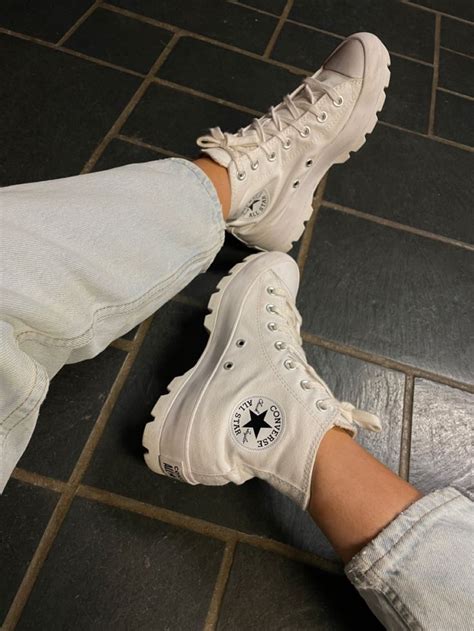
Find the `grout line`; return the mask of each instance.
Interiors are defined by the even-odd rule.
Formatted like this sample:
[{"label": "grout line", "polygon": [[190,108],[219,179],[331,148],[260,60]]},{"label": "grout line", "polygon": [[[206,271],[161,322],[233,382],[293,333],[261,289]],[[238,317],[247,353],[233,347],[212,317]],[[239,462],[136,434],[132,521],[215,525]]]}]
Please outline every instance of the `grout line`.
[{"label": "grout line", "polygon": [[400,449],[399,472],[399,476],[405,480],[409,479],[410,456],[412,425],[413,402],[414,392],[414,377],[411,375],[405,375],[405,383],[403,409],[401,438]]},{"label": "grout line", "polygon": [[[286,21],[287,23],[320,33],[329,36],[342,40],[346,39],[347,36],[343,35],[330,31],[311,25],[303,23],[293,19],[288,18]],[[390,56],[394,56],[413,62],[421,64],[427,66],[432,67],[433,63],[421,59],[390,50],[389,49]]]},{"label": "grout line", "polygon": [[420,137],[433,141],[448,145],[462,150],[470,152],[474,152],[474,147],[467,145],[454,141],[452,141],[436,135],[429,136],[426,134],[402,127],[385,121],[379,120],[377,124]]},{"label": "grout line", "polygon": [[125,359],[86,443],[48,523],[11,605],[4,622],[4,631],[12,631],[18,622],[39,574],[71,505],[82,477],[92,457],[93,452],[101,436],[110,415],[133,365],[151,322],[152,317],[143,322],[140,326],[134,342],[134,349]]},{"label": "grout line", "polygon": [[98,417],[71,475],[68,484],[77,487],[81,480],[92,458],[94,452],[105,428],[106,424],[115,405],[132,368],[139,351],[151,324],[153,315],[139,325],[139,328],[135,338],[132,343],[133,347],[125,359]]},{"label": "grout line", "polygon": [[179,84],[157,77],[153,77],[152,82],[162,85],[193,96],[196,96],[204,100],[207,100],[243,112],[252,116],[262,116],[263,112],[217,97],[202,91]]},{"label": "grout line", "polygon": [[171,298],[171,301],[181,304],[197,308],[201,310],[206,309],[206,305],[198,300],[194,298],[187,296],[182,293],[179,293]]},{"label": "grout line", "polygon": [[343,343],[323,338],[315,334],[303,330],[302,335],[303,340],[313,345],[353,357],[393,370],[412,376],[426,379],[464,391],[474,394],[474,385],[458,381],[454,379],[417,367],[380,355]]},{"label": "grout line", "polygon": [[71,503],[73,494],[68,488],[61,496],[55,508],[32,558],[24,575],[21,583],[4,620],[2,631],[13,631],[19,619],[24,608],[40,571],[55,539]]},{"label": "grout line", "polygon": [[112,126],[96,148],[89,159],[84,166],[81,173],[89,173],[95,165],[99,159],[112,138],[118,133],[141,98],[150,84],[154,74],[166,59],[181,36],[176,32],[150,69],[148,73],[139,87]]},{"label": "grout line", "polygon": [[108,345],[111,347],[116,348],[122,351],[127,352],[133,350],[133,342],[134,341],[123,338],[117,338]]},{"label": "grout line", "polygon": [[186,32],[178,27],[144,15],[139,13],[128,10],[121,7],[110,4],[107,2],[103,2],[101,6],[102,8],[107,10],[130,18],[139,21],[164,29],[169,30],[176,34],[177,33]]},{"label": "grout line", "polygon": [[262,14],[277,18],[280,17],[280,14],[273,13],[253,6],[239,0],[227,0],[230,4],[234,4],[238,6],[242,6],[249,9]]},{"label": "grout line", "polygon": [[114,138],[128,143],[144,148],[148,149],[152,151],[166,155],[169,157],[175,157],[187,159],[186,156],[182,155],[166,149],[153,145],[132,137],[122,134],[117,134]]},{"label": "grout line", "polygon": [[0,27],[0,33],[32,43],[36,44],[54,51],[62,52],[71,56],[91,62],[92,62],[98,65],[114,69],[133,76],[143,77],[146,76],[137,72],[92,56],[87,55],[78,51],[54,44],[50,42],[34,37],[30,36]]},{"label": "grout line", "polygon": [[435,21],[434,52],[433,61],[433,71],[432,84],[430,108],[429,112],[428,133],[429,136],[433,135],[434,131],[437,87],[439,79],[439,67],[440,43],[441,17],[436,14]]},{"label": "grout line", "polygon": [[287,544],[258,535],[252,535],[194,517],[176,512],[172,510],[150,504],[105,490],[85,485],[80,485],[77,491],[77,495],[84,498],[148,517],[179,528],[184,528],[205,536],[226,542],[241,542],[262,549],[268,550],[303,563],[308,564],[328,572],[339,574],[342,565],[338,562],[329,560],[312,553],[295,548]]},{"label": "grout line", "polygon": [[[143,78],[147,76],[142,74],[78,52],[62,47],[58,49],[54,44],[0,27],[0,33],[1,33],[40,45],[55,50],[60,51],[73,56],[138,77]],[[199,96],[204,99],[223,104],[234,109],[255,115],[255,110],[227,101],[218,98],[208,94],[153,77],[152,81]],[[379,125],[390,127],[397,130],[470,152],[474,152],[474,148],[470,146],[435,135],[429,136],[426,134],[402,127],[385,121],[379,120]],[[308,72],[300,68],[279,63],[271,59],[264,60],[256,55],[225,45],[210,39],[199,36],[195,36],[195,38],[221,45],[222,47],[242,53],[261,60],[265,62],[280,66],[296,74],[305,75]],[[129,13],[119,9],[117,12],[126,14]],[[108,9],[108,5],[100,5]],[[261,111],[257,115],[262,116]],[[189,36],[193,37],[192,32]],[[115,6],[112,10],[116,10]],[[134,13],[131,17],[135,17]],[[151,20],[152,23],[156,21]]]},{"label": "grout line", "polygon": [[35,486],[51,490],[58,493],[63,493],[67,486],[65,482],[23,469],[24,468],[16,467],[12,474],[12,478],[26,483]]},{"label": "grout line", "polygon": [[437,89],[438,91],[457,96],[458,97],[465,99],[465,100],[474,101],[474,97],[455,91],[441,87],[438,86]]},{"label": "grout line", "polygon": [[236,546],[236,541],[230,541],[226,544],[223,556],[218,576],[215,585],[206,619],[204,626],[204,631],[214,631],[216,628],[223,599],[233,563]]},{"label": "grout line", "polygon": [[284,8],[280,18],[272,35],[267,45],[263,54],[263,58],[268,59],[272,52],[278,38],[286,20],[290,12],[293,5],[294,0],[287,0]]},{"label": "grout line", "polygon": [[86,20],[98,7],[101,3],[101,0],[96,0],[84,13],[69,29],[61,38],[57,41],[56,46],[60,47]]},{"label": "grout line", "polygon": [[459,17],[455,15],[446,13],[435,9],[418,4],[412,4],[410,0],[402,0],[403,4],[407,4],[413,8],[425,11],[433,14],[449,18],[470,25],[474,26],[474,22],[471,21],[464,18]]},{"label": "grout line", "polygon": [[152,25],[169,30],[184,37],[187,37],[208,43],[217,47],[232,51],[248,57],[274,65],[287,70],[297,75],[304,74],[308,74],[304,70],[274,59],[265,59],[262,54],[257,53],[247,50],[242,49],[234,45],[203,35],[186,29],[182,29],[170,24],[146,17],[140,14],[111,5],[105,2],[102,6],[103,8]]},{"label": "grout line", "polygon": [[301,241],[300,248],[298,253],[297,262],[301,276],[302,276],[308,255],[314,229],[322,202],[327,180],[327,175],[325,175],[318,185],[313,201],[313,213],[307,224]]},{"label": "grout line", "polygon": [[440,45],[440,48],[445,51],[464,57],[465,57],[471,60],[474,60],[474,55],[472,55],[456,50],[450,48],[445,46]]},{"label": "grout line", "polygon": [[440,242],[453,246],[462,248],[474,252],[474,245],[434,233],[421,229],[397,222],[372,214],[360,211],[335,203],[323,200],[322,205],[330,209],[347,214],[391,228]]}]

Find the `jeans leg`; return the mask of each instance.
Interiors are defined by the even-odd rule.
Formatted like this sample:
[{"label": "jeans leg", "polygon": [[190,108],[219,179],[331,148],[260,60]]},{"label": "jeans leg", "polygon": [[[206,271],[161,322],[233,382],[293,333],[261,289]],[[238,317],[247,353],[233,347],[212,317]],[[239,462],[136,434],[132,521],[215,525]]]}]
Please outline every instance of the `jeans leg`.
[{"label": "jeans leg", "polygon": [[11,186],[0,190],[0,493],[29,441],[50,380],[64,364],[77,362],[97,355],[112,341],[145,319],[208,267],[224,241],[224,223],[216,191],[207,176],[191,162],[179,159],[168,159],[131,165],[102,172],[51,181]]},{"label": "jeans leg", "polygon": [[474,628],[474,503],[453,488],[447,488],[423,497],[402,513],[350,561],[345,570],[347,575],[374,613],[387,629],[439,631],[467,631]]}]

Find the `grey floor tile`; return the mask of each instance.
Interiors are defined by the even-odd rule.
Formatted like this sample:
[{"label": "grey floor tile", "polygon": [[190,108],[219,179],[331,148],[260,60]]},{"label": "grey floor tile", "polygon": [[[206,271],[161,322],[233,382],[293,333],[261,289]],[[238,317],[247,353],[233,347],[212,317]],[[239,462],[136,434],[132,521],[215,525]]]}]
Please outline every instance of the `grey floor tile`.
[{"label": "grey floor tile", "polygon": [[[427,130],[432,88],[432,67],[392,55],[391,64],[391,78],[390,85],[386,92],[387,96],[383,111],[378,115],[380,119],[396,125],[422,132]],[[314,73],[321,65],[325,59],[342,41],[338,38],[291,23],[287,23],[282,30],[272,55],[276,59],[306,69],[310,73]]]},{"label": "grey floor tile", "polygon": [[0,625],[4,619],[30,562],[56,504],[57,498],[56,494],[48,490],[28,485],[11,478],[0,498],[0,566],[2,570],[0,574]]},{"label": "grey floor tile", "polygon": [[439,87],[445,88],[469,96],[474,97],[474,58],[470,58],[460,54],[441,49],[440,53],[439,70],[439,79],[438,83]]},{"label": "grey floor tile", "polygon": [[443,16],[441,19],[441,35],[440,40],[441,46],[467,54],[474,55],[474,26],[460,21]]},{"label": "grey floor tile", "polygon": [[234,131],[250,122],[251,117],[249,115],[228,107],[160,85],[151,85],[136,107],[123,127],[124,134],[149,143],[167,150],[188,156],[195,156],[199,155],[199,149],[196,145],[196,138],[201,135],[207,133],[210,127],[221,126],[223,130]]},{"label": "grey floor tile", "polygon": [[158,72],[159,77],[203,92],[222,99],[260,111],[266,111],[270,106],[279,103],[284,95],[292,91],[301,81],[302,77],[294,74],[283,68],[204,42],[189,38],[182,38],[178,43]]},{"label": "grey floor tile", "polygon": [[[306,343],[305,349],[309,362],[323,378],[340,401],[348,401],[360,408],[378,415],[382,423],[382,432],[377,434],[361,430],[357,437],[358,442],[377,458],[398,474],[399,466],[404,389],[404,376],[400,373]],[[326,538],[317,527],[307,513],[303,511],[288,499],[269,488],[269,509],[275,522],[284,534],[284,539],[296,547],[310,551],[325,558],[336,559],[336,555]]]},{"label": "grey floor tile", "polygon": [[313,73],[319,68],[323,62],[340,43],[342,40],[337,37],[316,31],[301,25],[286,22],[283,27],[278,37],[272,52],[271,57],[277,60],[306,70],[310,73]]},{"label": "grey floor tile", "polygon": [[2,108],[0,115],[0,185],[4,185],[55,178],[77,174],[102,138],[108,131],[139,85],[139,79],[109,68],[8,36],[0,35],[0,53],[2,60],[0,86],[0,101],[14,103],[14,107]]},{"label": "grey floor tile", "polygon": [[410,470],[410,482],[416,486],[424,493],[451,485],[466,493],[474,500],[474,488],[472,476],[472,420],[474,416],[474,395],[457,389],[422,379],[415,379]]},{"label": "grey floor tile", "polygon": [[246,4],[261,10],[268,11],[277,15],[280,15],[284,8],[286,4],[286,0],[242,0],[242,4]]},{"label": "grey floor tile", "polygon": [[48,476],[64,480],[68,479],[91,431],[126,355],[127,354],[115,348],[110,347],[96,357],[87,361],[65,366],[52,381],[46,399],[42,405],[36,427],[29,445],[19,463],[20,467]]},{"label": "grey floor tile", "polygon": [[42,629],[67,629],[71,631],[89,629],[145,630],[170,629],[178,631],[183,629],[202,630],[222,557],[223,544],[188,531],[176,528],[139,515],[76,498],[52,547],[17,627],[21,630]]},{"label": "grey floor tile", "polygon": [[100,171],[135,163],[148,162],[168,157],[163,154],[150,149],[146,148],[124,141],[117,139],[113,139],[109,144],[93,169],[95,171]]},{"label": "grey floor tile", "polygon": [[335,211],[324,208],[320,211],[304,272],[298,300],[303,319],[303,329],[327,339],[346,344],[465,382],[473,381],[471,361],[473,350],[469,343],[472,319],[474,256],[467,250],[396,230]]},{"label": "grey floor tile", "polygon": [[244,545],[238,545],[222,605],[217,627],[218,631],[234,631],[239,628],[248,631],[279,631],[288,630],[309,631],[315,629],[329,631],[354,628],[354,620],[357,620],[357,626],[366,629],[383,629],[345,577],[325,573],[317,569],[271,553]]},{"label": "grey floor tile", "polygon": [[70,0],[66,3],[44,0],[40,2],[31,2],[31,0],[3,0],[0,4],[0,26],[15,31],[54,42],[58,41],[92,4],[94,0]]},{"label": "grey floor tile", "polygon": [[363,147],[344,164],[335,166],[330,172],[324,199],[361,211],[469,243],[474,242],[474,228],[472,220],[472,208],[474,196],[474,183],[472,177],[472,155],[468,152],[394,129],[378,125]]},{"label": "grey floor tile", "polygon": [[368,31],[377,35],[385,44],[389,50],[427,61],[431,62],[433,58],[434,26],[434,15],[394,0],[386,0],[382,3],[377,0],[359,0],[355,2],[348,0],[320,0],[316,3],[312,0],[295,0],[290,14],[290,18],[336,34],[346,36],[354,32]]},{"label": "grey floor tile", "polygon": [[126,16],[98,8],[66,41],[64,45],[80,52],[141,73],[146,73],[161,53],[172,36],[172,32]]},{"label": "grey floor tile", "polygon": [[176,376],[185,372],[195,364],[204,349],[207,339],[203,324],[205,312],[182,304],[171,302],[164,306],[155,317],[150,330],[110,418],[85,478],[86,483],[147,502],[243,531],[278,538],[282,536],[268,509],[268,493],[266,485],[257,481],[252,481],[242,486],[229,485],[222,487],[191,486],[156,474],[147,469],[143,459],[142,436],[144,425],[153,419],[149,414],[159,396],[165,393],[167,384]]},{"label": "grey floor tile", "polygon": [[436,107],[434,131],[438,136],[474,147],[474,101],[466,98],[438,90],[436,97]]},{"label": "grey floor tile", "polygon": [[414,4],[418,4],[435,10],[472,21],[474,21],[474,5],[467,0],[411,0]]},{"label": "grey floor tile", "polygon": [[423,133],[427,133],[431,98],[433,71],[431,67],[398,57],[392,56],[391,61],[391,77],[390,84],[386,91],[386,99],[383,109],[378,115],[380,120],[405,128]]},{"label": "grey floor tile", "polygon": [[251,10],[242,6],[216,0],[161,0],[157,2],[153,0],[113,0],[113,4],[121,7],[176,26],[191,31],[246,49],[256,52],[263,52],[276,26],[277,22],[275,18]]}]

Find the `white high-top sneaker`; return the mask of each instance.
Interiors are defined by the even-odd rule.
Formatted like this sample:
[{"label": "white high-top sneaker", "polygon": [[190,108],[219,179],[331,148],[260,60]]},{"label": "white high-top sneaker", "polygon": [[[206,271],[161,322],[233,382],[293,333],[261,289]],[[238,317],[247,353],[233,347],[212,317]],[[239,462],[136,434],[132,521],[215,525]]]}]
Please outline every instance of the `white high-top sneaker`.
[{"label": "white high-top sneaker", "polygon": [[381,424],[376,416],[357,410],[350,404],[337,401],[325,383],[307,363],[299,332],[301,319],[294,302],[299,282],[298,266],[288,255],[274,252],[252,255],[239,264],[220,282],[218,291],[211,298],[205,324],[211,336],[198,363],[184,375],[176,378],[168,386],[169,394],[161,397],[152,411],[155,420],[146,425],[143,438],[146,464],[154,471],[191,484],[222,485],[231,481],[239,485],[253,477],[264,479],[306,509],[309,499],[311,475],[318,447],[325,433],[333,426],[340,426],[355,435],[357,425],[378,431]]},{"label": "white high-top sneaker", "polygon": [[365,135],[372,131],[377,121],[377,112],[381,110],[385,99],[384,89],[388,86],[390,57],[382,42],[371,33],[357,33],[346,39],[312,77],[306,78],[300,86],[267,114],[234,134],[223,133],[219,127],[211,129],[209,134],[198,138],[197,143],[208,156],[221,165],[228,168],[231,186],[231,206],[227,227],[228,231],[247,244],[258,249],[288,251],[304,230],[304,224],[311,216],[314,191],[324,175],[333,164],[344,162],[365,143]]}]

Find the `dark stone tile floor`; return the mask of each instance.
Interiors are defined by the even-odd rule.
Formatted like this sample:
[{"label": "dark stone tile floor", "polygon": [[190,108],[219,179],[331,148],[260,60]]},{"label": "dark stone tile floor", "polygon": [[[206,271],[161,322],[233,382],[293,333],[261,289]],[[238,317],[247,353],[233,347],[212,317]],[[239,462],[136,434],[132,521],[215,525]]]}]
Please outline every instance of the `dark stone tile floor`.
[{"label": "dark stone tile floor", "polygon": [[[360,30],[372,30],[385,41],[392,55],[392,79],[379,126],[352,160],[331,170],[312,232],[291,251],[303,271],[298,305],[302,313],[306,353],[338,397],[380,414],[385,429],[380,436],[360,434],[362,444],[394,471],[402,473],[424,492],[450,483],[471,496],[469,428],[473,413],[472,332],[473,276],[472,169],[474,141],[472,83],[474,13],[464,0],[422,0],[407,2],[368,0],[247,0],[243,2],[218,0],[114,0],[110,3],[4,0],[0,5],[0,99],[6,106],[0,111],[0,186],[78,174],[86,166],[95,171],[177,155],[196,156],[195,137],[214,125],[234,131],[298,84],[301,74],[312,72],[345,35]],[[193,365],[207,342],[202,323],[208,298],[228,270],[250,252],[239,242],[229,237],[210,269],[155,315],[148,330],[137,327],[93,360],[67,367],[54,379],[32,441],[0,501],[1,564],[0,617],[9,629],[204,629],[321,629],[380,628],[377,622],[344,578],[321,569],[334,562],[335,553],[307,515],[258,480],[239,487],[189,487],[151,473],[142,461],[141,434],[152,407],[170,380]],[[134,359],[114,405],[103,407],[113,383],[120,377],[126,359]],[[116,121],[144,80],[149,85],[119,126]],[[41,540],[36,580],[26,573]],[[164,50],[166,56],[153,77],[145,77]],[[114,133],[101,143],[114,124]]]}]

